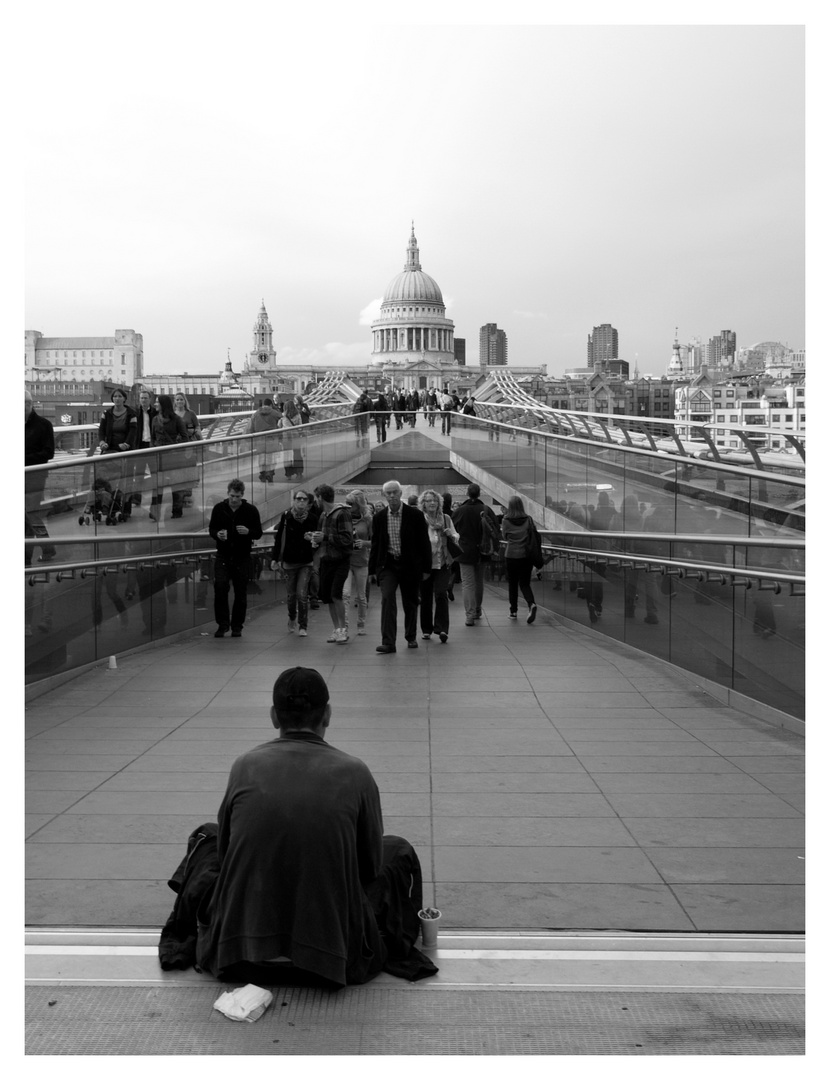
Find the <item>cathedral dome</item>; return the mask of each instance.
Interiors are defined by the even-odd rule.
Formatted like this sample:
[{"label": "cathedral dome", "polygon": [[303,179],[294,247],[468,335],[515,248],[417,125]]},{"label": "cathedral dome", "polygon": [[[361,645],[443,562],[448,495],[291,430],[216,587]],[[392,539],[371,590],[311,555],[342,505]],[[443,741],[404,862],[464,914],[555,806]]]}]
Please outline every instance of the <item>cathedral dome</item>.
[{"label": "cathedral dome", "polygon": [[443,298],[439,286],[431,276],[422,271],[419,259],[419,250],[413,226],[407,249],[407,256],[404,268],[388,285],[383,298],[383,305],[399,303],[431,303],[443,306]]},{"label": "cathedral dome", "polygon": [[420,270],[407,270],[400,273],[391,281],[386,290],[383,299],[383,303],[406,302],[428,302],[443,305],[443,298],[439,286],[431,276]]}]

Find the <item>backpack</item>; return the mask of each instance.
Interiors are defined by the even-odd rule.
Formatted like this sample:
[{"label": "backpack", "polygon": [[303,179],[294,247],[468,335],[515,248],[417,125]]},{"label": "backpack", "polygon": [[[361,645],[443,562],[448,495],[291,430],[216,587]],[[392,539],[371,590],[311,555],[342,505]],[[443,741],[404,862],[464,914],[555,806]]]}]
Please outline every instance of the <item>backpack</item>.
[{"label": "backpack", "polygon": [[493,514],[488,508],[481,512],[482,532],[481,539],[479,545],[479,554],[481,558],[490,558],[499,550],[499,545],[500,533]]}]

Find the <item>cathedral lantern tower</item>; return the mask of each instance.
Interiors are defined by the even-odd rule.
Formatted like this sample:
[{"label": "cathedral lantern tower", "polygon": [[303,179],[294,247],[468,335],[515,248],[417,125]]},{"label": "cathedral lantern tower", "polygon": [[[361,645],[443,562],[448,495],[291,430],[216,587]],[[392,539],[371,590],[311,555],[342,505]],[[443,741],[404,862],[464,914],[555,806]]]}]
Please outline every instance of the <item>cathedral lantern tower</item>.
[{"label": "cathedral lantern tower", "polygon": [[273,329],[268,317],[263,298],[258,316],[253,328],[253,347],[248,356],[245,367],[248,372],[268,373],[276,371],[276,352],[272,343]]}]

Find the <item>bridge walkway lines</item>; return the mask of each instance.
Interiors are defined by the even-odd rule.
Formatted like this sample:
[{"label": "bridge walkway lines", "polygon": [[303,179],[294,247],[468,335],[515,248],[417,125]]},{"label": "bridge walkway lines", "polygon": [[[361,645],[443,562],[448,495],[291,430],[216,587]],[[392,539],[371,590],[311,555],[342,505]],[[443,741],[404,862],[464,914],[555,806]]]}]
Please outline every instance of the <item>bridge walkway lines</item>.
[{"label": "bridge walkway lines", "polygon": [[[515,1053],[523,1009],[540,996],[541,1019],[524,1052],[555,1053],[553,1026],[565,993],[587,1023],[599,994],[716,995],[721,1012],[741,1000],[774,1010],[791,1038],[802,985],[804,740],[718,702],[678,670],[542,612],[533,626],[510,621],[500,593],[488,587],[482,623],[467,629],[456,598],[449,641],[378,657],[379,604],[370,605],[368,636],[329,646],[327,612],[314,612],[308,639],[287,634],[284,607],[256,614],[239,640],[194,634],[170,644],[123,656],[113,672],[101,666],[27,705],[27,956],[33,1053],[57,1052],[40,1027],[41,991],[62,986],[72,1000],[105,984],[127,995],[156,993],[174,1003],[183,978],[202,1018],[220,988],[194,972],[168,980],[155,965],[153,940],[174,902],[167,884],[191,828],[216,815],[232,759],[273,734],[268,719],[271,686],[278,671],[299,662],[319,668],[329,683],[334,708],[329,741],[368,762],[380,786],[386,830],[409,837],[423,861],[426,901],[443,910],[438,978],[411,985],[390,978],[344,992],[343,1003],[363,1001],[382,1014],[389,989],[434,997],[420,1050],[401,1032],[396,1049],[358,1049],[347,1038],[340,1053]],[[484,1004],[470,1005],[470,992],[525,997],[500,1044]],[[140,972],[124,963],[118,934],[138,935]],[[469,1017],[470,1028],[456,1051],[442,1018]],[[751,1052],[791,1052],[775,1039],[764,1040],[760,1025]],[[330,1008],[307,991],[292,990],[292,1001],[310,1010]],[[572,1052],[612,1052],[573,1034]],[[292,1042],[282,1052],[309,1053]]]}]

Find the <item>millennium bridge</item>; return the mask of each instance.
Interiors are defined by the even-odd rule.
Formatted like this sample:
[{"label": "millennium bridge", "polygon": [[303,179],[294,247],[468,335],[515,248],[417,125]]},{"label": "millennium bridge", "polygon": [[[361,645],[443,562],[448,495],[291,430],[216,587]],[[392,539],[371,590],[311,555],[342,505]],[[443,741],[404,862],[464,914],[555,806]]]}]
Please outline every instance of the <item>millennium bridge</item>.
[{"label": "millennium bridge", "polygon": [[[102,457],[75,451],[26,472],[45,472],[41,513],[48,533],[25,540],[27,1050],[31,1054],[803,1054],[804,921],[805,519],[803,437],[773,451],[772,431],[735,432],[741,449],[726,451],[711,427],[545,409],[502,376],[476,396],[477,417],[452,414],[449,432],[421,413],[379,442],[370,416],[366,436],[350,411],[356,394],[347,380],[330,378],[309,398],[313,422],[293,431],[246,435],[248,413],[203,418],[203,442]],[[166,884],[192,828],[216,815],[232,759],[270,736],[270,688],[278,671],[298,663],[319,668],[332,692],[331,742],[368,762],[380,786],[386,830],[410,838],[422,860],[426,901],[442,911],[435,978],[410,985],[389,975],[337,994],[289,987],[257,1025],[229,1024],[211,1008],[222,987],[203,973],[160,971],[155,947],[175,897]],[[448,641],[378,657],[379,605],[371,596],[367,636],[331,646],[326,609],[313,610],[307,639],[287,633],[283,583],[271,572],[268,536],[256,548],[243,638],[214,640],[208,515],[238,476],[268,529],[300,487],[362,488],[372,498],[393,477],[410,493],[430,487],[462,499],[466,483],[476,481],[486,502],[503,506],[517,492],[542,532],[545,564],[533,583],[540,614],[533,627],[510,619],[499,559],[492,563],[481,623],[465,627],[458,589]],[[94,494],[106,485],[143,495],[127,520],[95,515]],[[604,491],[617,511],[612,530],[590,531],[587,512]],[[169,516],[173,490],[188,493],[182,518]]]}]

